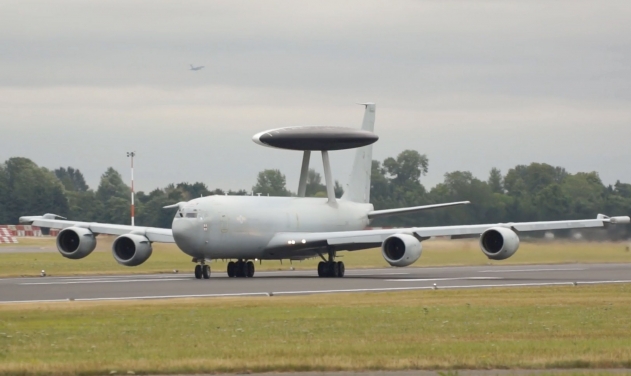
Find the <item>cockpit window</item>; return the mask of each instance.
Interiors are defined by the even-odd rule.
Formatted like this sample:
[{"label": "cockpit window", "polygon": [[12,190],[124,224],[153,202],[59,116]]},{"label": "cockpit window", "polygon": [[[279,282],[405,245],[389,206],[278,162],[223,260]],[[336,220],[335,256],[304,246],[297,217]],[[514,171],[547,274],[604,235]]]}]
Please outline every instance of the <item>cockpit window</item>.
[{"label": "cockpit window", "polygon": [[190,213],[186,213],[186,218],[195,218],[197,217],[197,213],[196,212],[192,212]]}]

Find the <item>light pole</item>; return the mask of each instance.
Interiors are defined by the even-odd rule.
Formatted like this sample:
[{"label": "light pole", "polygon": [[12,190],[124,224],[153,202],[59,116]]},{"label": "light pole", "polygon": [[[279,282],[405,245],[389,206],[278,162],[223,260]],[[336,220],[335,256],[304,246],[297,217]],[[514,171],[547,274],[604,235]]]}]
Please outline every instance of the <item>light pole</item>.
[{"label": "light pole", "polygon": [[133,159],[135,155],[135,152],[127,152],[127,157],[131,157],[131,226],[135,226],[135,223],[134,218],[135,216],[134,211],[135,213],[134,204],[134,173]]}]

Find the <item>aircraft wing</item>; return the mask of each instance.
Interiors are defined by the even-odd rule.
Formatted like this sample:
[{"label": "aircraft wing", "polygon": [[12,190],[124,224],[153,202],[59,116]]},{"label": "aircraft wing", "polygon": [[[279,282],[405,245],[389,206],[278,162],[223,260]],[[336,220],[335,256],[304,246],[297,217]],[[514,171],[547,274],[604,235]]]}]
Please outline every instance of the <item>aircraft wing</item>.
[{"label": "aircraft wing", "polygon": [[175,243],[171,229],[111,224],[107,224],[92,222],[69,221],[64,219],[57,219],[62,217],[52,214],[46,214],[43,216],[28,216],[20,217],[20,223],[28,223],[37,226],[47,228],[57,228],[61,229],[69,227],[79,227],[89,229],[95,234],[122,235],[132,233],[146,236],[148,240],[152,242],[169,243]]},{"label": "aircraft wing", "polygon": [[395,215],[408,214],[432,209],[441,208],[460,205],[465,205],[470,204],[470,201],[460,201],[462,202],[457,202],[437,204],[428,205],[412,207],[401,208],[380,210],[374,210],[368,213],[368,218],[373,219],[379,217],[390,216]]},{"label": "aircraft wing", "polygon": [[511,229],[517,233],[521,232],[604,227],[609,224],[626,224],[631,222],[629,216],[611,217],[599,214],[596,219],[537,222],[525,222],[448,226],[401,228],[335,232],[294,233],[289,232],[276,234],[267,246],[267,250],[274,252],[290,253],[292,250],[299,254],[303,251],[312,250],[324,247],[332,247],[337,250],[358,250],[380,246],[385,239],[394,234],[409,234],[423,240],[436,236],[448,236],[455,238],[481,234],[488,229],[495,227],[503,227]]}]

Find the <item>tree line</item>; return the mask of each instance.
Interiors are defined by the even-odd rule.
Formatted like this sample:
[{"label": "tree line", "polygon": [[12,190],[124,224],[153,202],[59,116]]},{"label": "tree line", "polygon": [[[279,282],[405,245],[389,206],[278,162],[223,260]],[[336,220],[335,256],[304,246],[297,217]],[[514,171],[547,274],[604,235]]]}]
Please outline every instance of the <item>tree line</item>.
[{"label": "tree line", "polygon": [[[595,218],[598,213],[614,215],[631,215],[631,184],[617,182],[613,185],[604,185],[597,172],[568,173],[564,168],[542,163],[515,166],[504,174],[496,168],[491,169],[486,180],[477,179],[468,170],[445,173],[443,182],[428,190],[420,181],[429,171],[429,158],[415,150],[405,150],[396,156],[372,162],[371,201],[377,209],[381,209],[468,200],[472,205],[434,210],[408,215],[382,218],[373,222],[372,226],[423,226],[507,222]],[[55,213],[75,220],[130,224],[130,189],[118,171],[110,167],[104,172],[96,190],[89,187],[79,169],[71,167],[49,170],[26,158],[9,158],[0,167],[0,224],[16,224],[20,215]],[[165,210],[163,206],[203,196],[218,194],[240,195],[291,196],[296,194],[287,188],[285,175],[277,169],[268,169],[258,173],[255,184],[250,190],[226,191],[218,188],[211,190],[203,182],[171,184],[148,192],[136,192],[136,225],[170,228],[175,209]],[[308,173],[306,196],[326,197],[326,189],[321,175],[311,168]],[[630,236],[629,226],[614,226],[607,235],[619,238]],[[336,180],[335,191],[337,198],[343,194],[342,186]]]}]

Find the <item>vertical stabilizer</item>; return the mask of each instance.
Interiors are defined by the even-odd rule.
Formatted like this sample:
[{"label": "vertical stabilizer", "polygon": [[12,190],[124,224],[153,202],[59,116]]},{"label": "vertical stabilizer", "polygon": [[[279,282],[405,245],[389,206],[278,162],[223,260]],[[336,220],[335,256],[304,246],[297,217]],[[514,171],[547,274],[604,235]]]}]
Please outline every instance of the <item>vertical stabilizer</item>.
[{"label": "vertical stabilizer", "polygon": [[[349,181],[345,188],[342,199],[355,202],[364,203],[368,203],[370,198],[370,194],[372,159],[372,145],[368,145],[357,149]],[[374,129],[376,104],[372,103],[362,103],[365,107],[365,111],[362,126],[362,130],[373,132]]]}]

